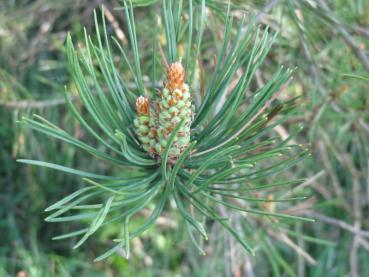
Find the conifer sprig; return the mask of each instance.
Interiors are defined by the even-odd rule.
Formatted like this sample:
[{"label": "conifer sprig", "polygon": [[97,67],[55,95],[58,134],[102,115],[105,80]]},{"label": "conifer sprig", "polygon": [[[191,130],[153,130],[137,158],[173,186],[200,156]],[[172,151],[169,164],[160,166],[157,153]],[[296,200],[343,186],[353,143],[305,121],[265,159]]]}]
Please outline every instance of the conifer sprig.
[{"label": "conifer sprig", "polygon": [[[95,13],[96,41],[85,32],[85,46],[78,50],[74,48],[71,37],[67,39],[66,47],[70,70],[79,97],[88,116],[83,115],[67,90],[65,95],[68,107],[90,137],[96,142],[95,146],[74,137],[40,116],[22,119],[22,123],[35,130],[73,145],[106,162],[113,168],[111,175],[97,174],[42,161],[18,160],[25,163],[46,167],[81,176],[87,185],[45,209],[51,213],[45,220],[52,222],[88,222],[87,227],[67,234],[58,235],[55,239],[79,237],[75,247],[79,246],[101,228],[112,223],[121,224],[122,234],[115,239],[116,245],[95,260],[102,260],[124,247],[128,258],[130,241],[151,227],[167,205],[168,199],[174,199],[176,207],[186,222],[190,238],[200,253],[204,253],[195,231],[204,239],[208,239],[206,228],[213,220],[222,225],[249,253],[254,254],[257,241],[242,237],[232,226],[231,222],[219,214],[218,207],[249,213],[251,221],[254,217],[277,218],[281,220],[310,220],[266,209],[261,203],[281,202],[287,203],[304,197],[280,198],[262,197],[254,192],[269,189],[263,182],[294,166],[308,155],[308,151],[300,146],[287,144],[290,138],[283,140],[271,137],[270,132],[293,113],[296,105],[294,99],[282,102],[277,99],[278,94],[291,75],[291,70],[279,69],[262,88],[254,91],[251,85],[256,71],[262,64],[272,45],[273,39],[267,29],[263,31],[244,18],[240,21],[237,33],[233,33],[233,17],[227,15],[224,29],[215,64],[206,68],[206,79],[203,95],[200,91],[196,76],[199,72],[199,61],[204,53],[203,37],[206,26],[206,6],[204,0],[177,6],[171,1],[163,1],[163,28],[165,32],[167,55],[171,67],[161,69],[162,76],[157,75],[157,65],[153,65],[150,76],[158,76],[152,83],[165,82],[157,97],[145,86],[142,69],[132,6],[123,1],[131,47],[127,49],[114,40],[108,38],[104,17],[102,15],[102,34]],[[137,89],[130,89],[128,77],[121,75],[114,61],[114,51],[120,52],[132,77]],[[150,205],[154,205],[149,216],[142,225],[131,224],[132,218]],[[280,180],[273,185],[273,189],[296,184],[290,180]],[[186,48],[183,64],[179,62],[178,44]],[[200,103],[192,105],[191,96],[198,99]],[[180,14],[186,12],[190,15],[184,19]]]}]

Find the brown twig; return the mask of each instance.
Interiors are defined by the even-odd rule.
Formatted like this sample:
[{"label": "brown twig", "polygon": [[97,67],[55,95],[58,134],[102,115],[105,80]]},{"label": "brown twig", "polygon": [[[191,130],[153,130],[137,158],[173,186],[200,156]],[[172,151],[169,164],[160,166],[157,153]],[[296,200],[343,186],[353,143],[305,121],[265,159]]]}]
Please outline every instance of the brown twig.
[{"label": "brown twig", "polygon": [[107,19],[111,24],[117,37],[123,44],[127,44],[127,39],[124,33],[120,27],[118,22],[108,8],[103,4],[102,7],[104,14]]},{"label": "brown twig", "polygon": [[168,70],[169,68],[169,64],[166,58],[166,56],[162,47],[160,43],[158,41],[158,48],[164,64],[165,69]]},{"label": "brown twig", "polygon": [[369,27],[355,26],[351,26],[351,28],[355,34],[364,36],[368,38],[369,38]]},{"label": "brown twig", "polygon": [[358,236],[355,236],[354,239],[351,249],[350,254],[350,266],[351,272],[350,276],[352,277],[356,277],[360,276],[358,272],[359,272],[358,265],[358,253],[359,245]]},{"label": "brown twig", "polygon": [[296,253],[297,254],[305,259],[310,265],[314,265],[316,264],[316,260],[308,254],[305,250],[300,247],[294,242],[284,233],[283,232],[279,233],[275,233],[268,230],[268,232],[270,235],[278,240],[283,242],[294,250]]},{"label": "brown twig", "polygon": [[311,211],[306,211],[304,214],[311,217],[329,224],[339,227],[343,229],[359,236],[369,238],[369,231],[358,229],[344,221],[340,220],[321,214]]}]

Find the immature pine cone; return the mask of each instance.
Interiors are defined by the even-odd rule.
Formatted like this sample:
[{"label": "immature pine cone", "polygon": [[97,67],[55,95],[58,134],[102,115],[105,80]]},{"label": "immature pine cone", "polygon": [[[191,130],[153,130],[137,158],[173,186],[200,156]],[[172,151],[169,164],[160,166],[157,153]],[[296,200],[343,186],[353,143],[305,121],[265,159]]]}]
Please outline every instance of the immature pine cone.
[{"label": "immature pine cone", "polygon": [[141,143],[142,143],[143,149],[153,155],[155,151],[154,148],[156,144],[156,125],[155,123],[154,112],[150,106],[149,100],[143,96],[137,97],[136,104],[137,116],[134,121],[134,125],[136,129],[136,132]]},{"label": "immature pine cone", "polygon": [[178,132],[176,136],[169,152],[169,159],[173,160],[177,159],[179,155],[188,145],[190,141],[190,135],[191,115],[192,111],[191,106],[191,95],[189,91],[189,86],[184,82],[185,78],[185,70],[183,66],[179,61],[170,65],[167,72],[167,81],[163,90],[160,95],[160,100],[158,106],[158,128],[157,132],[158,136],[158,141],[155,147],[156,153],[162,153],[165,149],[169,137],[171,133],[179,123],[183,120],[184,124]]}]

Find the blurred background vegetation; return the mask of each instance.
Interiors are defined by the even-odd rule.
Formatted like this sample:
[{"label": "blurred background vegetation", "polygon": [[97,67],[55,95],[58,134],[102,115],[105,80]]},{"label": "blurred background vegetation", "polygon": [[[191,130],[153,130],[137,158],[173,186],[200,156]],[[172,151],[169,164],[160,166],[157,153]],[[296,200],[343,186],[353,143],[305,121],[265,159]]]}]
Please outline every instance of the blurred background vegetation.
[{"label": "blurred background vegetation", "polygon": [[[232,1],[232,13],[236,17],[244,13],[250,16],[255,15],[260,26],[268,26],[279,34],[265,65],[256,75],[256,85],[263,85],[279,65],[297,69],[282,97],[301,96],[302,102],[299,112],[273,131],[281,137],[286,137],[298,126],[304,126],[304,130],[293,140],[300,144],[309,145],[312,157],[285,174],[287,178],[308,178],[298,189],[304,189],[311,197],[289,209],[318,220],[314,223],[294,223],[294,230],[316,238],[315,242],[298,236],[293,243],[275,233],[265,246],[267,255],[247,256],[233,240],[214,224],[208,237],[213,238],[207,246],[207,256],[199,256],[193,246],[189,243],[178,215],[171,210],[159,218],[157,226],[146,232],[142,238],[132,241],[132,258],[128,261],[117,255],[97,264],[91,261],[106,247],[110,233],[116,230],[105,229],[78,250],[72,251],[73,241],[52,241],[52,236],[71,230],[69,225],[44,223],[45,208],[82,185],[80,179],[59,172],[17,164],[14,158],[25,157],[57,163],[94,172],[108,170],[67,145],[21,127],[15,122],[22,116],[40,114],[79,137],[83,137],[79,124],[65,108],[63,94],[64,86],[73,87],[68,74],[64,45],[67,33],[71,32],[75,42],[82,41],[82,29],[84,25],[90,33],[93,27],[92,11],[104,4],[109,32],[125,44],[126,21],[118,0],[67,0],[63,1],[41,0],[0,0],[0,276],[246,276],[268,276],[280,274],[284,276],[369,276],[369,110],[369,2],[365,0],[269,0]],[[152,33],[151,23],[160,13],[160,0],[134,0],[138,36],[144,38]],[[215,31],[226,9],[226,1],[208,0],[207,25]],[[140,45],[142,63],[151,56],[151,45]],[[202,45],[212,52],[212,40]]]}]

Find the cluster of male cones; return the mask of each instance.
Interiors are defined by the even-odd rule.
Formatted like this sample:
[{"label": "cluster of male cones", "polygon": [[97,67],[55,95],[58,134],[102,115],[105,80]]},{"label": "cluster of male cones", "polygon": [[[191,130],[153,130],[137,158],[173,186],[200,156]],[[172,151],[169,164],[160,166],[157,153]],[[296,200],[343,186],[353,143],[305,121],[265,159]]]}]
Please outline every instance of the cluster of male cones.
[{"label": "cluster of male cones", "polygon": [[182,125],[176,134],[168,152],[168,159],[174,162],[190,143],[190,129],[192,118],[192,110],[191,95],[189,91],[189,87],[185,82],[185,70],[181,62],[175,62],[168,67],[167,72],[167,80],[164,84],[164,88],[159,94],[159,100],[150,102],[148,98],[141,96],[136,99],[136,110],[137,114],[134,123],[136,133],[138,138],[142,145],[143,149],[152,156],[161,157],[166,149],[168,140],[177,125],[183,121]]}]

